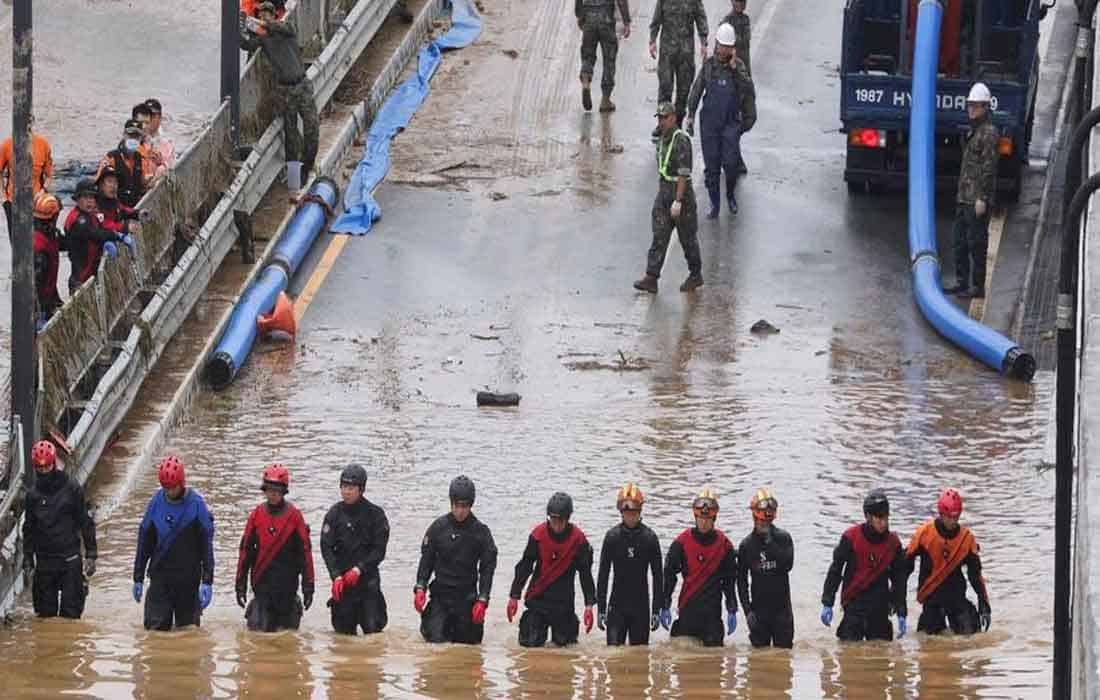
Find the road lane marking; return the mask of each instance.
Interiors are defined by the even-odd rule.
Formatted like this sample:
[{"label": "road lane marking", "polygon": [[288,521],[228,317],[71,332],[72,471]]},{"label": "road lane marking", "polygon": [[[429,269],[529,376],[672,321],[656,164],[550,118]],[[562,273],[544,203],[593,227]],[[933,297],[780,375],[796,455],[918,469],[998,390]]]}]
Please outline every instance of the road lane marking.
[{"label": "road lane marking", "polygon": [[333,268],[338,257],[346,244],[349,237],[345,235],[339,235],[329,234],[329,243],[321,259],[314,270],[294,305],[294,313],[296,322],[300,322],[306,311],[312,302],[323,283]]},{"label": "road lane marking", "polygon": [[969,317],[984,323],[984,314],[987,300],[992,291],[991,283],[997,259],[1005,221],[1005,212],[1000,212],[990,218],[989,226],[986,279],[984,283],[986,298],[980,299],[971,299],[969,307]]}]

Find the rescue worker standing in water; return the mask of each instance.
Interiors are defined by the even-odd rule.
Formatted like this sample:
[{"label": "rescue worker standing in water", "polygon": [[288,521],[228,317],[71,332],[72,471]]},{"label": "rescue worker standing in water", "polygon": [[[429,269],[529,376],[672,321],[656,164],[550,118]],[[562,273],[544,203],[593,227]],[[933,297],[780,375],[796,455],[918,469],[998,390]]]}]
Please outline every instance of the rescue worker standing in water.
[{"label": "rescue worker standing in water", "polygon": [[[736,582],[738,562],[734,547],[721,530],[716,529],[715,524],[719,506],[717,498],[712,490],[706,489],[691,503],[696,527],[685,530],[671,543],[666,557],[663,592],[663,604],[659,620],[666,629],[671,629],[671,636],[688,636],[700,639],[705,646],[722,646],[724,641],[722,614],[722,599],[724,595],[727,614],[725,634],[733,635],[737,626]],[[683,578],[678,603],[678,619],[673,623],[671,619],[671,600],[677,579],[681,574]]]},{"label": "rescue worker standing in water", "polygon": [[775,646],[789,649],[793,646],[794,629],[790,590],[789,574],[793,567],[794,555],[793,542],[788,532],[773,525],[779,503],[771,491],[762,488],[755,492],[749,504],[754,523],[753,531],[741,541],[738,551],[738,591],[742,607],[746,613],[750,641],[754,647]]},{"label": "rescue worker standing in water", "polygon": [[593,550],[582,530],[569,522],[573,509],[572,497],[565,493],[557,492],[550,499],[547,506],[547,521],[533,528],[521,560],[517,563],[506,612],[508,621],[513,622],[525,584],[531,579],[525,596],[526,608],[519,622],[519,644],[525,647],[539,647],[544,645],[549,634],[554,645],[561,646],[577,643],[579,631],[579,622],[574,612],[575,598],[574,577],[579,575],[585,605],[584,618],[586,633],[590,633],[594,622],[595,586],[591,571]]},{"label": "rescue worker standing in water", "polygon": [[342,471],[340,478],[341,501],[331,507],[325,517],[320,540],[321,551],[327,568],[333,580],[329,604],[333,628],[337,633],[355,635],[360,627],[366,635],[384,630],[388,620],[386,603],[381,587],[379,567],[385,558],[390,532],[385,510],[363,497],[368,474],[361,465],[351,464]]},{"label": "rescue worker standing in water", "polygon": [[906,586],[908,575],[908,565],[899,539],[889,528],[889,501],[884,491],[875,488],[865,498],[863,506],[866,522],[847,528],[834,550],[832,562],[825,581],[820,619],[825,626],[831,626],[836,590],[843,584],[841,599],[844,616],[837,630],[837,636],[841,641],[893,640],[893,629],[889,620],[891,612],[897,613],[898,637],[904,636],[907,630]]},{"label": "rescue worker standing in water", "polygon": [[172,628],[200,624],[201,612],[211,603],[214,566],[213,545],[214,528],[213,519],[201,495],[193,489],[186,487],[184,465],[176,456],[167,456],[158,465],[158,479],[161,487],[150,500],[139,528],[133,573],[133,599],[140,604],[143,596],[145,575],[147,567],[151,585],[145,599],[144,628],[166,631]]},{"label": "rescue worker standing in water", "polygon": [[[43,618],[58,616],[75,619],[81,618],[87,593],[86,577],[91,577],[96,571],[97,548],[95,523],[82,488],[56,465],[56,449],[50,441],[39,441],[32,449],[31,457],[35,472],[35,482],[26,493],[23,528],[23,566],[25,574],[32,575],[33,606],[36,615]],[[84,560],[82,568],[81,541],[84,547]]]},{"label": "rescue worker standing in water", "polygon": [[[918,623],[918,631],[934,634],[943,633],[949,625],[953,633],[966,635],[988,630],[991,622],[991,613],[988,594],[983,576],[979,547],[971,530],[958,522],[963,508],[962,496],[955,489],[949,488],[943,491],[938,502],[939,517],[923,524],[915,533],[906,551],[910,573],[915,565],[916,557],[920,558],[917,599],[923,606]],[[978,608],[966,598],[966,582],[961,571],[964,564],[967,568],[967,576],[978,598]]]},{"label": "rescue worker standing in water", "polygon": [[[298,629],[303,611],[311,607],[314,595],[314,569],[309,530],[300,511],[286,500],[290,478],[289,472],[282,464],[271,464],[263,472],[261,489],[267,501],[257,506],[249,516],[241,539],[236,576],[236,601],[244,609],[248,630],[272,632],[282,629]],[[254,596],[251,602],[246,602],[250,571]],[[302,599],[296,597],[300,580]]]},{"label": "rescue worker standing in water", "polygon": [[[662,593],[663,578],[660,543],[656,534],[641,521],[645,496],[635,483],[627,483],[618,492],[615,505],[621,514],[621,523],[610,529],[605,536],[601,549],[597,585],[598,625],[601,630],[606,630],[608,645],[643,645],[648,644],[649,632],[657,629]],[[651,608],[648,588],[646,584],[647,568],[651,574],[653,591]],[[614,583],[608,600],[608,578],[614,568]]]},{"label": "rescue worker standing in water", "polygon": [[471,512],[477,492],[474,482],[463,474],[452,480],[449,488],[450,512],[436,519],[429,527],[423,539],[414,592],[414,608],[421,616],[421,633],[426,641],[435,643],[446,642],[477,644],[482,641],[485,621],[497,559],[497,549],[490,529]]}]

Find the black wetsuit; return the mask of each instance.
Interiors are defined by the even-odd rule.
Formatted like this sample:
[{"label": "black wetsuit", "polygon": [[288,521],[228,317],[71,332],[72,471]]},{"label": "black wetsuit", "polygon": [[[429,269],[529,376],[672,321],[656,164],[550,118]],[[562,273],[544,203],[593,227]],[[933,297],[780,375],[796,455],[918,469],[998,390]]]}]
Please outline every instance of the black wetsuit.
[{"label": "black wetsuit", "polygon": [[382,631],[388,622],[387,608],[380,582],[379,566],[385,557],[390,531],[389,524],[383,509],[363,497],[351,507],[341,502],[332,506],[325,517],[320,540],[322,554],[331,578],[335,579],[354,567],[359,566],[361,576],[357,586],[345,588],[340,603],[330,599],[332,626],[337,633],[356,635],[360,626],[366,634]]},{"label": "black wetsuit", "polygon": [[822,605],[830,606],[834,604],[837,589],[844,583],[846,590],[867,567],[872,566],[884,555],[890,557],[890,563],[863,590],[857,591],[847,603],[842,600],[844,616],[837,630],[837,637],[845,642],[876,639],[893,640],[893,629],[889,617],[892,611],[901,617],[907,617],[906,590],[908,565],[899,540],[893,532],[877,533],[869,523],[849,528],[841,538],[833,553],[833,559],[826,578],[822,598]]},{"label": "black wetsuit", "polygon": [[[515,567],[515,574],[509,597],[519,599],[529,576],[536,595],[529,588],[526,608],[519,622],[519,644],[526,647],[539,647],[545,644],[549,634],[554,645],[562,646],[576,643],[579,631],[579,621],[575,613],[575,575],[579,575],[585,607],[595,605],[595,585],[591,571],[593,555],[592,547],[579,529],[569,523],[561,534],[554,534],[546,524],[535,528],[530,536],[522,557]],[[562,555],[554,547],[565,547],[574,536],[578,538],[571,559],[562,573],[546,586],[542,580],[547,569]]]},{"label": "black wetsuit", "polygon": [[[632,529],[620,523],[607,532],[601,549],[597,585],[597,602],[599,614],[606,615],[607,644],[622,645],[628,641],[632,645],[644,645],[648,643],[651,617],[659,611],[662,598],[663,575],[660,544],[656,534],[642,522]],[[647,568],[651,571],[653,591],[651,608],[647,576]],[[608,578],[613,567],[614,579],[608,601]]]},{"label": "black wetsuit", "polygon": [[[793,567],[794,555],[793,542],[788,532],[772,525],[767,533],[762,534],[754,530],[741,541],[738,552],[738,591],[742,607],[748,617],[750,642],[756,647],[772,645],[785,648],[792,648],[794,630],[789,577],[789,573]],[[749,581],[751,573],[751,596]]]},{"label": "black wetsuit", "polygon": [[[722,612],[722,599],[724,595],[727,612],[736,612],[738,608],[736,597],[737,555],[730,541],[717,528],[704,534],[693,528],[683,532],[670,544],[666,558],[663,591],[663,608],[671,608],[671,599],[681,572],[684,579],[682,587],[691,586],[694,591],[686,599],[683,590],[680,597],[677,620],[672,625],[671,636],[690,636],[701,640],[705,646],[720,646],[724,643],[725,628]],[[703,567],[710,567],[713,571],[705,576]],[[697,579],[704,575],[705,579]]]},{"label": "black wetsuit", "polygon": [[430,591],[430,600],[421,617],[421,635],[429,642],[481,643],[485,625],[474,623],[471,616],[473,604],[478,600],[488,603],[497,562],[497,549],[489,528],[472,513],[461,523],[449,513],[436,519],[429,527],[423,539],[415,587]]}]

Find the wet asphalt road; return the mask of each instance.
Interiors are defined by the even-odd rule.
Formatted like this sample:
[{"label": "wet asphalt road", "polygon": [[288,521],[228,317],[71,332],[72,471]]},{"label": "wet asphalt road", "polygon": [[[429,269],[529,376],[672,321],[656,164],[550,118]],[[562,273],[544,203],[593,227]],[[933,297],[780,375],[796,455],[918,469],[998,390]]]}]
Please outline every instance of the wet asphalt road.
[{"label": "wet asphalt road", "polygon": [[[926,325],[911,299],[907,272],[904,198],[850,199],[841,183],[844,137],[836,132],[840,11],[794,0],[752,3],[759,124],[743,142],[751,174],[739,184],[740,214],[700,225],[706,286],[693,296],[675,291],[687,270],[674,242],[657,297],[635,293],[629,283],[643,272],[655,180],[651,131],[656,64],[644,55],[648,6],[638,9],[634,36],[621,44],[617,114],[581,114],[576,76],[579,36],[565,0],[532,4],[513,1],[487,7],[485,32],[476,46],[445,58],[427,105],[396,143],[392,180],[377,192],[385,216],[371,235],[350,241],[307,311],[294,346],[261,345],[229,391],[202,394],[168,447],[189,465],[189,478],[212,506],[219,528],[215,599],[201,630],[169,637],[141,632],[139,608],[127,599],[134,532],[156,480],[151,465],[95,489],[106,508],[101,525],[101,561],[84,622],[69,626],[23,620],[0,644],[3,655],[21,662],[54,655],[58,664],[13,677],[21,692],[67,690],[114,697],[156,695],[163,687],[198,697],[295,691],[312,697],[539,696],[554,697],[1044,697],[1049,695],[1049,575],[1052,480],[1038,470],[1053,378],[1041,373],[1030,387],[999,378],[951,348]],[[658,632],[652,649],[608,650],[595,633],[573,650],[522,651],[502,613],[512,567],[552,491],[570,490],[578,503],[574,520],[596,543],[615,521],[614,490],[626,479],[638,481],[649,496],[644,518],[666,545],[690,520],[689,500],[704,485],[717,489],[723,506],[718,523],[737,541],[750,530],[747,502],[756,486],[771,485],[780,500],[779,523],[794,535],[796,646],[792,652],[750,651],[743,625],[722,650],[702,650]],[[382,579],[391,610],[389,630],[374,639],[335,639],[321,604],[306,614],[301,634],[260,637],[244,633],[231,593],[236,540],[257,494],[260,468],[275,459],[292,468],[291,494],[316,532],[346,461],[369,463],[368,497],[386,507],[394,531]],[[859,514],[863,493],[877,485],[891,492],[894,527],[904,539],[931,513],[938,490],[950,483],[967,497],[965,520],[978,533],[993,601],[994,628],[971,640],[912,635],[899,643],[841,646],[817,620],[821,585],[835,539]],[[479,516],[493,528],[501,554],[483,649],[429,648],[420,642],[410,600],[420,536],[446,505],[446,484],[461,471],[477,480]],[[484,388],[522,393],[519,409],[478,410],[473,393]],[[755,337],[747,329],[761,317],[781,328],[779,335]],[[707,2],[712,29],[726,7]],[[910,627],[919,612],[910,586]],[[697,195],[704,197],[697,146]]]}]

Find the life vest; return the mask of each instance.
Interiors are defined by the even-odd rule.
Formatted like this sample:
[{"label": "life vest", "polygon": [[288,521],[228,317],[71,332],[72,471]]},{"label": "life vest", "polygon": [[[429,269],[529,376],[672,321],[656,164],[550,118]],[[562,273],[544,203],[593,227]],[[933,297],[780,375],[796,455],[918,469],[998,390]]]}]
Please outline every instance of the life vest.
[{"label": "life vest", "polygon": [[237,576],[237,581],[241,580],[248,547],[254,533],[258,544],[256,555],[251,572],[251,580],[254,587],[260,581],[268,567],[286,544],[292,535],[297,534],[303,546],[306,572],[304,578],[308,581],[312,581],[314,577],[309,531],[300,511],[292,504],[287,503],[284,509],[276,514],[272,514],[265,505],[258,505],[249,516],[241,542]]},{"label": "life vest", "polygon": [[678,604],[681,611],[702,588],[707,581],[718,571],[723,560],[734,547],[721,530],[715,530],[716,538],[709,544],[701,544],[693,535],[691,529],[686,529],[675,540],[683,547],[685,564]]},{"label": "life vest", "polygon": [[913,557],[922,548],[931,560],[932,570],[917,592],[917,601],[923,604],[949,576],[959,568],[969,555],[978,553],[978,547],[972,532],[962,525],[955,537],[948,539],[943,537],[936,528],[935,520],[931,520],[918,528],[907,549],[907,557]]},{"label": "life vest", "polygon": [[117,196],[120,201],[128,206],[135,207],[145,192],[145,184],[143,174],[144,160],[140,152],[136,152],[130,157],[123,155],[121,148],[110,151],[107,155],[118,174],[119,183]]},{"label": "life vest", "polygon": [[539,563],[539,575],[528,587],[524,600],[537,598],[558,579],[571,569],[579,548],[588,544],[586,537],[579,527],[570,526],[570,532],[564,540],[559,541],[552,536],[547,524],[543,523],[533,529],[531,535],[538,543]]},{"label": "life vest", "polygon": [[39,302],[43,309],[52,311],[52,307],[57,301],[57,279],[59,264],[60,241],[52,223],[45,223],[49,231],[44,231],[36,219],[33,236],[33,250],[36,255],[44,255],[47,261],[46,272],[37,290]]},{"label": "life vest", "polygon": [[690,140],[690,138],[683,130],[678,128],[673,133],[669,140],[668,144],[662,154],[659,141],[657,151],[658,172],[661,179],[667,182],[676,182],[679,176],[674,174],[670,175],[668,171],[668,167],[674,148],[677,138],[685,138]]},{"label": "life vest", "polygon": [[841,602],[844,607],[864,592],[889,568],[901,546],[900,541],[895,533],[889,532],[881,543],[874,543],[867,539],[863,532],[863,524],[850,527],[843,535],[851,544],[855,561],[853,575],[843,584]]}]

